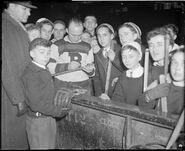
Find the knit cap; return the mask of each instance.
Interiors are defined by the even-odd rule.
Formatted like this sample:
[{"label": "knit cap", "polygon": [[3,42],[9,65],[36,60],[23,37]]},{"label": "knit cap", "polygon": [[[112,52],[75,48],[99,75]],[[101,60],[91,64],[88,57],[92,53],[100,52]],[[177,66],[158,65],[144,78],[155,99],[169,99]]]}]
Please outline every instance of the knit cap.
[{"label": "knit cap", "polygon": [[124,22],[124,25],[128,25],[132,26],[135,30],[138,36],[138,38],[141,38],[142,33],[139,27],[134,23],[130,22],[126,22],[125,24]]},{"label": "knit cap", "polygon": [[53,24],[49,19],[45,18],[41,18],[37,20],[36,23],[40,23],[44,21],[48,21],[52,24]]},{"label": "knit cap", "polygon": [[128,42],[123,45],[122,48],[129,45],[132,46],[137,49],[140,55],[142,56],[141,46],[138,42],[132,41],[133,42]]},{"label": "knit cap", "polygon": [[106,23],[103,23],[101,24],[97,27],[96,32],[97,32],[100,27],[105,26],[111,30],[114,35],[115,33],[113,28],[110,24]]}]

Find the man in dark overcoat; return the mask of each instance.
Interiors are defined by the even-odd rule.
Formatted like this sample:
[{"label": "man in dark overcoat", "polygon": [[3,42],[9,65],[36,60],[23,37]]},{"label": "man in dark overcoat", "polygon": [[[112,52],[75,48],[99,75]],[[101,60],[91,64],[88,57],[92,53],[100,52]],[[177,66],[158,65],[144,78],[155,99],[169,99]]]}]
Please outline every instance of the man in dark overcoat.
[{"label": "man in dark overcoat", "polygon": [[29,149],[26,135],[25,124],[25,115],[17,116],[18,111],[24,110],[24,97],[20,81],[20,77],[25,67],[31,59],[30,59],[28,51],[29,41],[27,33],[22,23],[26,23],[30,14],[31,8],[37,8],[30,3],[32,2],[9,1],[11,2],[7,2],[7,8],[3,11],[2,16],[2,69],[1,102],[1,149]]}]

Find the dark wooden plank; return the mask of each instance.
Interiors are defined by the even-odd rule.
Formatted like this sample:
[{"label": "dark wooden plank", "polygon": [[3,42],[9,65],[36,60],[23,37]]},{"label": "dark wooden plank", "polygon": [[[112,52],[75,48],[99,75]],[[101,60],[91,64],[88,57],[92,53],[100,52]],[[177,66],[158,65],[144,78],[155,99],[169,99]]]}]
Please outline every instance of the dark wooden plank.
[{"label": "dark wooden plank", "polygon": [[154,111],[145,110],[137,107],[126,104],[122,104],[115,102],[105,102],[100,99],[95,97],[82,95],[72,99],[72,109],[67,117],[63,119],[57,121],[58,126],[57,139],[57,148],[64,149],[115,149],[127,149],[133,145],[151,143],[155,142],[165,145],[176,123],[176,118],[171,118],[171,115],[164,116],[161,114]]}]

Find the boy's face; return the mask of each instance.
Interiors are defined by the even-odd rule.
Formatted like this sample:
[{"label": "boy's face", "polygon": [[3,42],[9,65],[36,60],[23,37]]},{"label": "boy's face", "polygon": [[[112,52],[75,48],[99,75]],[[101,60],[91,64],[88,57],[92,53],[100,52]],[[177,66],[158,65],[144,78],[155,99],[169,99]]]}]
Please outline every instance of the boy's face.
[{"label": "boy's face", "polygon": [[141,59],[141,54],[140,56],[139,52],[136,51],[131,49],[126,49],[122,52],[121,56],[122,54],[122,61],[127,68],[130,69],[134,69],[138,64]]},{"label": "boy's face", "polygon": [[52,34],[52,26],[48,25],[49,24],[44,24],[41,29],[41,38],[48,40],[49,40]]},{"label": "boy's face", "polygon": [[28,36],[30,40],[31,41],[37,38],[40,38],[40,31],[36,29],[33,30],[29,31],[28,32]]},{"label": "boy's face", "polygon": [[133,32],[128,28],[127,27],[124,27],[120,28],[118,32],[120,41],[122,45],[127,42],[135,41],[137,38],[137,34]]},{"label": "boy's face", "polygon": [[80,41],[81,40],[81,36],[83,32],[83,26],[76,26],[76,25],[72,23],[67,30],[68,34],[68,36],[71,42],[76,43]]},{"label": "boy's face", "polygon": [[84,26],[87,30],[91,32],[92,31],[94,31],[97,26],[97,24],[95,20],[93,19],[88,19],[84,22]]},{"label": "boy's face", "polygon": [[177,53],[173,55],[171,62],[171,64],[170,68],[172,77],[174,81],[183,81],[184,79],[184,60],[185,62],[184,57],[184,53],[180,52],[177,52]]},{"label": "boy's face", "polygon": [[91,37],[89,33],[83,33],[81,37],[82,41],[89,43],[90,43]]},{"label": "boy's face", "polygon": [[[160,61],[164,59],[165,47],[164,36],[162,35],[158,35],[156,36],[151,38],[148,42],[149,50],[152,57],[154,61]],[[169,44],[169,49],[171,49],[171,47]]]},{"label": "boy's face", "polygon": [[110,33],[108,28],[106,27],[100,27],[97,32],[97,34],[98,40],[101,46],[105,48],[110,46],[110,43],[114,36],[112,36],[114,35]]},{"label": "boy's face", "polygon": [[54,29],[53,34],[54,34],[54,38],[57,40],[63,39],[64,35],[66,32],[65,26],[63,24],[59,23],[58,23],[54,25]]},{"label": "boy's face", "polygon": [[50,58],[50,47],[37,46],[37,47],[30,51],[30,56],[34,59],[32,60],[38,63],[38,64],[43,65],[45,66],[48,62]]}]

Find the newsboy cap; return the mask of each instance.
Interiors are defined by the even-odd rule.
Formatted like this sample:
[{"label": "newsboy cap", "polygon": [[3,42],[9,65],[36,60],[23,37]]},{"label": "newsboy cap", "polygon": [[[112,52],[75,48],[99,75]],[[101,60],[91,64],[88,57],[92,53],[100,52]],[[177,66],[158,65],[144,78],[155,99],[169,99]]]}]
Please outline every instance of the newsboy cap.
[{"label": "newsboy cap", "polygon": [[32,5],[32,2],[30,1],[8,1],[8,3],[12,3],[17,4],[24,6],[28,8],[35,8],[36,10],[37,6]]}]

